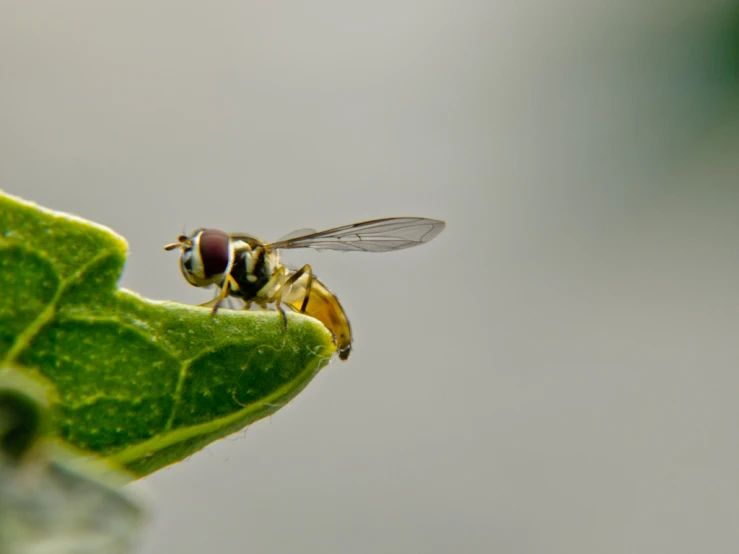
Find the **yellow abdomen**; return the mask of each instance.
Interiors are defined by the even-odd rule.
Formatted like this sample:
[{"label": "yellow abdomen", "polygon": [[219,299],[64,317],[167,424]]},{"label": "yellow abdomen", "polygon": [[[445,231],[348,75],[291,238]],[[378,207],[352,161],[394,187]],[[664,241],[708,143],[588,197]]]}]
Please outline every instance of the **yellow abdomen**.
[{"label": "yellow abdomen", "polygon": [[[344,360],[348,359],[351,349],[351,327],[342,307],[336,296],[329,291],[318,279],[313,277],[309,300],[304,313],[320,321],[333,333],[340,359]],[[286,303],[299,312],[304,298],[286,299]]]}]

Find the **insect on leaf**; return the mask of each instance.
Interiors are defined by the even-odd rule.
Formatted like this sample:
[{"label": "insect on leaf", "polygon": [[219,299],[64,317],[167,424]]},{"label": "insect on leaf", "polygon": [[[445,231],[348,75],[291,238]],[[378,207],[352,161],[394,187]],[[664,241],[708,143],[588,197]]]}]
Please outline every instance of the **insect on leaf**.
[{"label": "insect on leaf", "polygon": [[30,368],[54,387],[53,426],[59,437],[74,447],[111,459],[140,477],[181,460],[210,443],[277,411],[297,394],[330,359],[336,350],[330,332],[315,319],[290,312],[286,331],[279,312],[222,310],[214,317],[209,309],[168,302],[153,302],[117,286],[128,250],[125,241],[108,229],[82,219],[43,209],[0,191],[0,363]]}]

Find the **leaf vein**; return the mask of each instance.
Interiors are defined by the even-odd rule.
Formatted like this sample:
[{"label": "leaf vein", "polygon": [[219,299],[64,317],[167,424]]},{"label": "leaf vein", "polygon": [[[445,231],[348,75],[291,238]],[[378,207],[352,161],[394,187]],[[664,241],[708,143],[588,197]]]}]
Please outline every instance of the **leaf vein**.
[{"label": "leaf vein", "polygon": [[59,285],[53,297],[46,307],[17,337],[12,346],[8,351],[5,358],[5,363],[11,363],[15,362],[34,337],[39,333],[44,326],[51,322],[56,314],[57,307],[64,294],[72,284],[73,284],[93,265],[104,258],[113,254],[113,252],[104,250],[81,266],[78,270],[68,277],[64,279],[60,279]]}]

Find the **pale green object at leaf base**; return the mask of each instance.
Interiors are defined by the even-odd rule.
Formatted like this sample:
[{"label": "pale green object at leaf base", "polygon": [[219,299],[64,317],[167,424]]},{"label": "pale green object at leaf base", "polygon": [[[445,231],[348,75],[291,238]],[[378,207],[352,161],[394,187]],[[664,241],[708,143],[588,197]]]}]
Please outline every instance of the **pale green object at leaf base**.
[{"label": "pale green object at leaf base", "polygon": [[6,554],[127,554],[137,547],[149,512],[145,496],[121,487],[132,478],[115,464],[85,452],[79,452],[49,434],[50,405],[57,400],[47,381],[23,368],[0,366],[0,552]]},{"label": "pale green object at leaf base", "polygon": [[68,215],[49,211],[0,192],[0,363],[12,364],[46,380],[54,390],[53,427],[60,439],[79,449],[93,452],[120,464],[140,477],[183,459],[208,444],[275,412],[295,396],[336,353],[331,333],[319,322],[301,314],[289,313],[287,329],[276,311],[238,311],[222,309],[214,317],[208,309],[167,302],[154,302],[117,287],[127,252],[126,242],[107,228]]}]

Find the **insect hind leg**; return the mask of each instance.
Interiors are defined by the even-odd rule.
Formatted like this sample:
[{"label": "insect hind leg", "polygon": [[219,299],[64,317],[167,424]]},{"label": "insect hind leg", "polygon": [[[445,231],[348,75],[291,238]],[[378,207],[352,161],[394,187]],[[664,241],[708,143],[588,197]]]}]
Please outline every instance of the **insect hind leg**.
[{"label": "insect hind leg", "polygon": [[299,312],[305,314],[310,297],[314,276],[312,268],[308,263],[298,270],[285,282],[284,287],[290,287],[300,279],[303,275],[308,274],[308,281],[305,287],[304,298]]},{"label": "insect hind leg", "polygon": [[296,282],[306,273],[309,275],[306,287],[306,292],[300,312],[305,314],[313,279],[313,273],[310,265],[307,264],[294,273],[283,283],[278,292],[275,299],[276,309],[282,314],[285,330],[287,327],[287,317],[283,307],[281,305],[282,295]]}]

